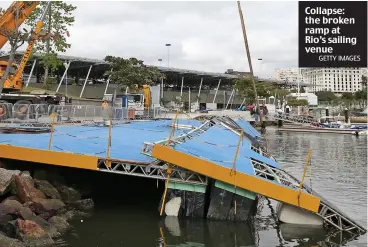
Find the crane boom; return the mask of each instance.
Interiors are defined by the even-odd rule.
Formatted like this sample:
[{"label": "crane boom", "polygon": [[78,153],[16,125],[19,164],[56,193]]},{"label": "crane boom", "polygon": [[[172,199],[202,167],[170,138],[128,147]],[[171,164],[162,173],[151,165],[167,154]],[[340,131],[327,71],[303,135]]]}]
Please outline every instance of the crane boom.
[{"label": "crane boom", "polygon": [[[33,49],[36,39],[35,37],[31,37],[29,41],[28,46],[24,54],[17,70],[12,78],[11,77],[10,83],[14,84],[15,81],[15,83],[19,83],[23,84],[21,78],[25,67],[28,61]],[[44,24],[44,20],[48,11],[50,7],[51,2],[50,0],[45,8],[43,13],[40,19],[37,23],[35,28],[32,34],[36,36],[40,33]],[[5,84],[9,81],[7,80],[4,85],[4,87],[10,87]],[[21,87],[22,85],[18,85],[18,87],[20,86]]]},{"label": "crane boom", "polygon": [[[0,18],[0,49],[5,45],[8,40],[8,36],[4,34],[5,29],[7,31],[13,31],[15,30],[17,25],[20,26],[25,20],[34,10],[38,5],[41,1],[16,1],[11,4],[11,5],[4,13]],[[16,23],[16,12],[18,7],[19,7],[20,13],[20,14],[18,19]]]}]

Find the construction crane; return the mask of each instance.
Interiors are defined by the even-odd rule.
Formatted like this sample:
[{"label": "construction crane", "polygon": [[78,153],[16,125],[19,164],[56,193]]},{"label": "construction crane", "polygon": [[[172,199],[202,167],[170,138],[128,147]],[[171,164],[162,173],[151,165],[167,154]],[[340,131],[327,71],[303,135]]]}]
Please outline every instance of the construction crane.
[{"label": "construction crane", "polygon": [[[8,40],[8,36],[4,34],[4,30],[11,31],[13,31],[18,27],[26,20],[39,4],[39,1],[16,1],[11,4],[11,5],[4,13],[0,18],[0,49],[5,45]],[[16,22],[16,18],[15,20],[17,8],[18,10],[19,8],[20,15],[19,13],[19,17]]]},{"label": "construction crane", "polygon": [[[5,111],[4,103],[13,103],[15,107],[20,108],[15,111],[23,115],[27,112],[29,104],[36,104],[40,103],[57,104],[63,99],[59,95],[37,94],[32,94],[22,93],[23,85],[23,79],[22,77],[24,69],[29,59],[35,43],[39,34],[41,33],[45,18],[51,3],[49,0],[41,17],[37,23],[35,28],[32,30],[30,38],[28,42],[28,46],[24,53],[19,65],[13,63],[8,77],[5,81],[3,87],[4,93],[1,93],[0,108],[2,108],[3,116]],[[13,31],[22,24],[25,20],[35,9],[39,5],[40,1],[33,1],[31,2],[23,1],[14,2],[5,12],[0,18],[0,44],[0,48],[2,48],[8,40],[8,36],[4,34],[4,30],[9,31]],[[0,61],[0,78],[4,75],[8,62],[6,61]],[[19,15],[15,13],[19,10]]]}]

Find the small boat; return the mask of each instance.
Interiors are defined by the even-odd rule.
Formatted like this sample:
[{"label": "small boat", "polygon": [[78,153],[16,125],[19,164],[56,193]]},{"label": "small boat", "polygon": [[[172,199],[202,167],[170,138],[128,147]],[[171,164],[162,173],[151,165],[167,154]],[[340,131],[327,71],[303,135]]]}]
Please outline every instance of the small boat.
[{"label": "small boat", "polygon": [[319,118],[317,122],[312,123],[313,126],[316,126],[320,128],[336,129],[353,130],[368,130],[368,125],[366,124],[358,124],[344,123],[340,121],[336,121],[336,119],[332,116],[326,116]]}]

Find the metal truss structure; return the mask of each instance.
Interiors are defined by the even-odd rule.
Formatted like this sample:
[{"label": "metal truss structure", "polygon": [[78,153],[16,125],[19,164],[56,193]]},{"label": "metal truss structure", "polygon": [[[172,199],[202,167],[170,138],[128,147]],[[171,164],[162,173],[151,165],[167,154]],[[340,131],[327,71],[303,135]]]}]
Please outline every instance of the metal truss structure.
[{"label": "metal truss structure", "polygon": [[[333,205],[310,188],[303,184],[302,188],[303,192],[315,195],[320,198],[320,206],[317,214],[324,220],[325,226],[327,228],[333,228],[339,231],[347,232],[353,235],[358,235],[366,233],[366,229],[365,229],[356,223],[347,216],[341,212]],[[251,159],[255,174],[258,177],[276,182],[285,186],[298,190],[301,182],[290,174],[283,170],[271,166],[265,163],[252,159]],[[240,134],[237,126],[224,120],[226,119],[212,119],[207,121],[199,127],[185,134],[174,139],[170,145],[180,144],[194,137],[194,135],[199,135],[212,126],[216,120],[217,120],[225,127],[237,134]],[[142,149],[142,153],[146,155],[151,156],[154,144],[161,144],[168,140],[167,139],[154,143],[145,143]],[[272,156],[263,150],[251,147],[256,151],[265,156],[273,159]]]},{"label": "metal truss structure", "polygon": [[[168,176],[167,171],[167,165],[159,161],[155,161],[151,163],[146,164],[132,163],[122,163],[119,161],[111,161],[111,166],[109,167],[106,159],[100,159],[98,165],[98,170],[100,171],[128,175],[148,178],[155,179],[166,180]],[[203,185],[207,185],[207,177],[201,175],[178,167],[174,165],[172,172],[170,176],[170,181],[184,183],[188,184]]]}]

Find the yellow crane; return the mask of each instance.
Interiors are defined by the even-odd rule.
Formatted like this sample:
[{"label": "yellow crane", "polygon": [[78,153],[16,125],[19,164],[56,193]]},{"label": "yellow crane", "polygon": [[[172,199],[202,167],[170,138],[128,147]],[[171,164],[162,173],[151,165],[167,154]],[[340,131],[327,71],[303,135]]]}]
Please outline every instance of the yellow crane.
[{"label": "yellow crane", "polygon": [[[61,97],[56,95],[34,95],[20,92],[23,88],[23,71],[29,59],[35,43],[40,35],[44,24],[44,20],[50,7],[51,1],[48,2],[41,17],[32,31],[28,43],[28,45],[19,64],[13,63],[11,70],[3,85],[4,91],[1,95],[0,104],[0,117],[6,117],[6,108],[3,103],[12,103],[20,109],[16,111],[20,114],[26,114],[29,104],[36,103],[43,103],[56,104],[61,101]],[[35,9],[39,5],[40,1],[15,1],[0,17],[0,48],[2,48],[8,40],[6,32],[15,30],[18,25],[18,28]],[[4,74],[9,61],[0,61],[0,76],[1,78]],[[19,10],[19,15],[15,13]]]}]

